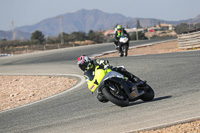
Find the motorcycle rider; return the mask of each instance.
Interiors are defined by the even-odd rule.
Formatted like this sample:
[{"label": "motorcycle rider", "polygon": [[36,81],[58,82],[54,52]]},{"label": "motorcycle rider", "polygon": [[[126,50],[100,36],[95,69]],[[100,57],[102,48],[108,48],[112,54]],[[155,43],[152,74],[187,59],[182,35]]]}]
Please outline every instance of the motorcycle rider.
[{"label": "motorcycle rider", "polygon": [[123,56],[121,45],[119,41],[120,37],[126,36],[128,39],[127,46],[129,49],[129,45],[130,37],[126,30],[121,26],[123,25],[117,25],[115,32],[114,43],[116,46],[115,45],[116,49],[119,49],[119,52],[120,56]]},{"label": "motorcycle rider", "polygon": [[[114,67],[110,65],[108,60],[104,60],[98,59],[91,60],[88,56],[84,55],[83,55],[79,57],[77,61],[77,64],[82,71],[84,71],[84,75],[86,79],[86,80],[90,79],[88,73],[88,71],[90,71],[89,73],[94,76],[94,72],[96,67],[99,66],[100,69],[105,69],[109,68],[112,69],[112,70],[120,73],[126,77],[131,81],[135,83],[137,83],[141,81],[139,78],[132,74],[128,72],[125,68],[121,67]],[[109,101],[101,94],[99,94],[98,93],[97,98],[100,102],[105,102]]]}]

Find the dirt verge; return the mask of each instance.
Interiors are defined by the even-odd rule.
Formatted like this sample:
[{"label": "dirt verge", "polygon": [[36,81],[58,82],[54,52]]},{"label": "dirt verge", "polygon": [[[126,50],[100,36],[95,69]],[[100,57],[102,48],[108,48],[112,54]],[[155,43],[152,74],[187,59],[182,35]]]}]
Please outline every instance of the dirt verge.
[{"label": "dirt verge", "polygon": [[70,88],[76,84],[77,84],[77,80],[72,78],[63,77],[49,76],[0,76],[0,111],[6,110],[9,109],[23,105],[42,99],[53,95],[61,92]]},{"label": "dirt verge", "polygon": [[[158,43],[153,45],[140,47],[132,49],[129,49],[128,54],[128,56],[138,55],[142,55],[157,54],[166,53],[179,52],[191,50],[192,49],[179,49],[178,46],[178,42],[176,41],[169,41],[171,42]],[[112,53],[97,57],[98,58],[104,58],[115,57],[119,57],[119,53],[117,52],[113,53]]]}]

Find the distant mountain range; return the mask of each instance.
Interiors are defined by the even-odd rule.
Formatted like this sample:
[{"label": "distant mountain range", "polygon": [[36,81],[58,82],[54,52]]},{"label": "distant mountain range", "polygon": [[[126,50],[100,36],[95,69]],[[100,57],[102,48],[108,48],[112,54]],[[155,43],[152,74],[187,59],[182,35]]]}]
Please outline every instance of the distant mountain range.
[{"label": "distant mountain range", "polygon": [[[31,33],[19,31],[20,30],[15,30],[15,39],[28,39],[29,40],[31,36]],[[11,40],[13,39],[13,32],[11,31],[4,31],[0,30],[0,40],[4,39]]]},{"label": "distant mountain range", "polygon": [[[142,27],[148,27],[157,25],[159,22],[164,23],[166,23],[176,25],[182,23],[199,23],[200,21],[200,15],[193,19],[184,20],[178,21],[169,21],[151,18],[135,18],[127,17],[123,15],[115,13],[115,14],[106,13],[102,11],[96,9],[92,10],[87,10],[83,9],[76,12],[63,14],[50,18],[44,20],[40,22],[33,25],[19,27],[15,29],[17,33],[16,39],[22,38],[26,38],[24,39],[30,38],[32,32],[38,30],[40,31],[47,36],[56,36],[60,33],[59,22],[59,17],[62,17],[62,26],[63,32],[67,33],[71,33],[75,31],[80,31],[87,32],[90,30],[95,30],[93,31],[99,30],[103,30],[114,29],[114,26],[116,26],[116,24],[128,25],[128,27],[136,27],[137,21],[138,20],[139,20]],[[2,38],[6,38],[10,39],[12,35],[11,30],[10,32],[0,31],[0,39]]]}]

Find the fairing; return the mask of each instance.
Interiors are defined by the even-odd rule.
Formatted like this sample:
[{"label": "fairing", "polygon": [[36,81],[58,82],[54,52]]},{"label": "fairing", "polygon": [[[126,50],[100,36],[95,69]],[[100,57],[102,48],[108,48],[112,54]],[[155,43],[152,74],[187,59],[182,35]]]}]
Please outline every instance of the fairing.
[{"label": "fairing", "polygon": [[[89,75],[91,75],[90,76],[87,82],[88,82],[88,89],[93,92],[96,90],[96,89],[100,84],[102,80],[105,76],[105,75],[113,70],[109,69],[105,69],[107,70],[101,69],[100,70],[98,65],[95,69],[94,74],[91,74],[92,73],[88,74]],[[89,70],[88,72],[89,73]]]}]

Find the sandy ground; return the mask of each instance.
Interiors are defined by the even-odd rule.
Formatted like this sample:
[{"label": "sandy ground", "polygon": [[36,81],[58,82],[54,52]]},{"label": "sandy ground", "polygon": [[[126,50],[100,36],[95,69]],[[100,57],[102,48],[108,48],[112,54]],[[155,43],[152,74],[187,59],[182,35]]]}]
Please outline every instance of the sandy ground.
[{"label": "sandy ground", "polygon": [[[66,90],[77,84],[77,80],[70,78],[65,77],[43,76],[0,76],[0,111],[6,110],[39,100]],[[186,49],[182,50],[178,48],[178,44],[177,41],[171,41],[173,42],[169,42],[158,44],[156,44],[152,46],[148,46],[140,48],[130,49],[128,55],[128,56],[135,55],[157,54],[162,53],[164,53],[186,51]],[[188,123],[175,125],[171,127],[169,127],[162,129],[147,131],[141,131],[137,133],[200,133],[200,121],[195,121]],[[100,58],[119,57],[119,55],[117,51],[116,53],[111,53],[97,58]]]},{"label": "sandy ground", "polygon": [[[159,43],[149,46],[140,47],[132,49],[129,49],[128,54],[128,56],[135,55],[145,55],[154,54],[167,53],[176,52],[187,51],[187,49],[179,49],[178,46],[178,42],[176,41],[170,41],[172,42],[160,43]],[[119,53],[117,52],[115,53],[108,54],[106,55],[100,56],[100,58],[118,57],[119,57]]]},{"label": "sandy ground", "polygon": [[161,129],[146,131],[141,131],[137,133],[200,133],[200,120],[197,121],[194,121],[189,123],[179,124],[169,127],[168,127]]},{"label": "sandy ground", "polygon": [[65,77],[43,76],[0,76],[0,111],[6,110],[36,101],[53,95],[63,91],[70,88],[76,84],[77,80],[70,78]]}]

